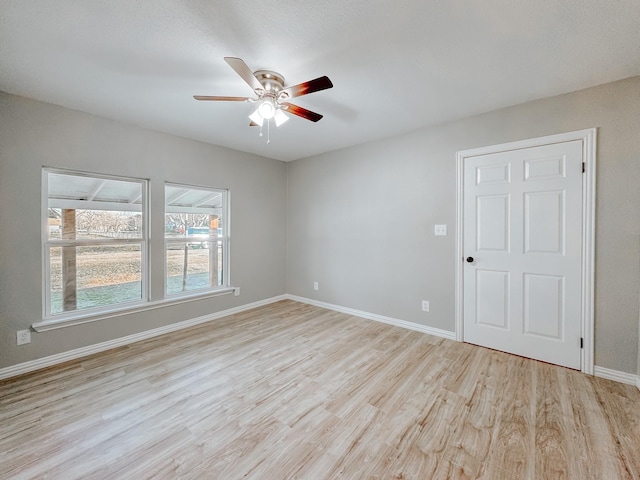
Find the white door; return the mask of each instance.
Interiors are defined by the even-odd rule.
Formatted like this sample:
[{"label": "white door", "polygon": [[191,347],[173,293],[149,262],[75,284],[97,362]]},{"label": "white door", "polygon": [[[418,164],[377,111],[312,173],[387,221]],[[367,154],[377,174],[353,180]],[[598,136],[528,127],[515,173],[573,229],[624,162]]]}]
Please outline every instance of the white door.
[{"label": "white door", "polygon": [[582,233],[582,142],[577,140],[466,158],[464,163],[463,250],[465,258],[463,275],[464,341],[580,370],[582,283],[581,275]]}]

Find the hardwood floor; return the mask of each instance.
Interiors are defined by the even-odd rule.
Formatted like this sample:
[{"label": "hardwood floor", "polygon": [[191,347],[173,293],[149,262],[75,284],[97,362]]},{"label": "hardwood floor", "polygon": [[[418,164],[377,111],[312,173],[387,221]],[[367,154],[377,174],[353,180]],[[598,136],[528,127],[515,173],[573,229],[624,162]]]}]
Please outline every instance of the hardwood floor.
[{"label": "hardwood floor", "polygon": [[587,376],[578,372],[466,344],[459,343],[291,301],[282,302],[12,379],[0,383],[0,478],[115,479],[177,478],[194,479],[463,479],[640,479],[640,392],[634,387]]}]

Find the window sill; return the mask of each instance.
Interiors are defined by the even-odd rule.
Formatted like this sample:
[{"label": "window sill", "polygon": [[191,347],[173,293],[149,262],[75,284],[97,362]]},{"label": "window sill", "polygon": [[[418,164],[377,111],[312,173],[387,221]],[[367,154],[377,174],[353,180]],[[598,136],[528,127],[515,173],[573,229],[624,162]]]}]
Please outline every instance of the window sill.
[{"label": "window sill", "polygon": [[39,322],[34,323],[31,327],[37,332],[42,332],[82,324],[89,323],[102,320],[171,306],[233,293],[236,291],[236,287],[226,287],[219,289],[202,293],[196,293],[188,295],[184,295],[152,302],[148,302],[138,305],[94,313],[86,313],[69,316],[62,318],[46,318]]}]

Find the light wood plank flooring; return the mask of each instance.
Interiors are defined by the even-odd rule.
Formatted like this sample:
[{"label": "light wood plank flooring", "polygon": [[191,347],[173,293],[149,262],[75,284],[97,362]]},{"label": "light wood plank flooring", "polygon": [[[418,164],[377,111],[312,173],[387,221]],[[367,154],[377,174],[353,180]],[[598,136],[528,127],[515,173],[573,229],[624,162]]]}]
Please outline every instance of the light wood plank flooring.
[{"label": "light wood plank flooring", "polygon": [[184,478],[189,479],[463,479],[640,479],[640,392],[634,387],[587,376],[578,372],[466,344],[459,343],[290,301],[281,302],[13,379],[0,383],[0,478],[104,479]]}]

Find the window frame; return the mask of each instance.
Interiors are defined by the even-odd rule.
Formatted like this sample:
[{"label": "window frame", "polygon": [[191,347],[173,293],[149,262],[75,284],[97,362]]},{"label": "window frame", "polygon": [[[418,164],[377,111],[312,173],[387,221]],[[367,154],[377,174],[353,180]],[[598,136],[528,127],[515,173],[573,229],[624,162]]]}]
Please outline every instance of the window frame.
[{"label": "window frame", "polygon": [[[70,320],[101,316],[133,309],[149,303],[150,295],[149,253],[150,233],[149,188],[149,180],[140,178],[120,176],[48,167],[42,167],[41,239],[42,259],[42,313],[43,323],[66,323]],[[141,189],[140,201],[142,218],[140,238],[71,239],[50,239],[48,219],[49,211],[49,174],[55,174],[128,182],[140,185]],[[132,245],[140,245],[141,265],[140,264],[141,298],[133,300],[101,306],[56,313],[51,313],[51,248],[68,246],[79,247],[102,245]]]},{"label": "window frame", "polygon": [[[229,292],[231,288],[230,261],[230,198],[231,194],[229,189],[217,187],[165,181],[163,192],[165,198],[163,202],[163,234],[164,298],[167,300],[175,300],[204,297]],[[219,224],[218,229],[222,228],[222,236],[218,235],[214,238],[221,243],[222,251],[222,274],[221,285],[212,286],[173,293],[169,293],[168,288],[168,263],[167,259],[168,243],[189,242],[189,237],[184,237],[184,240],[167,238],[166,231],[166,218],[167,212],[166,187],[172,187],[188,189],[201,190],[222,194],[221,219],[221,225]],[[208,241],[213,237],[209,236]]]}]

